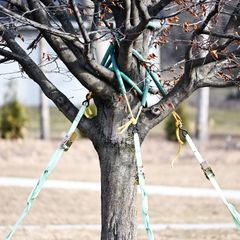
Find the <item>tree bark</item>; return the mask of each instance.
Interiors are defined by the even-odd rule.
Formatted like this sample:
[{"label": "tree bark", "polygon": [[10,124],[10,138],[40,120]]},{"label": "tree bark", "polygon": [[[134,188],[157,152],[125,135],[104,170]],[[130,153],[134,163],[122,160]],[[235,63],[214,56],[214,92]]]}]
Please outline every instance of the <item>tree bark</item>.
[{"label": "tree bark", "polygon": [[132,127],[131,127],[121,135],[118,131],[119,123],[118,119],[121,118],[123,123],[125,120],[122,110],[124,103],[120,103],[117,108],[114,109],[100,108],[97,116],[98,122],[102,122],[99,133],[92,141],[98,153],[100,162],[101,176],[101,219],[102,223],[101,240],[137,240],[137,221],[136,198],[137,193],[136,176],[137,172],[135,158],[134,140],[133,138]]},{"label": "tree bark", "polygon": [[101,174],[101,200],[102,222],[101,240],[137,240],[137,221],[136,217],[137,213],[136,206],[136,193],[137,188],[135,184],[136,174],[136,167],[134,157],[134,147],[123,142],[118,144],[104,144],[98,151],[100,160]]}]

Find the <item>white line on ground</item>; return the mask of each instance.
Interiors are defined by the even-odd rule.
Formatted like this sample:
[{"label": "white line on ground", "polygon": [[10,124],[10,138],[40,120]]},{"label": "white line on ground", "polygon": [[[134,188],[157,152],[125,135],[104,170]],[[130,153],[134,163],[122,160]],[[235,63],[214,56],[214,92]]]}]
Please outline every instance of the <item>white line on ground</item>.
[{"label": "white line on ground", "polygon": [[[219,196],[214,189],[206,188],[181,187],[171,186],[151,185],[147,185],[146,188],[148,193],[151,194],[170,196],[194,197],[202,197],[215,198]],[[85,190],[96,191],[100,191],[100,183],[94,182],[69,181],[58,180],[48,180],[43,187],[48,188],[66,189]],[[6,187],[10,186],[19,187],[25,187],[32,188],[36,183],[37,179],[25,178],[4,177],[0,177],[0,186],[4,186]],[[240,190],[223,190],[226,197],[232,199],[240,199]]]},{"label": "white line on ground", "polygon": [[[177,230],[208,230],[229,229],[235,229],[235,225],[234,224],[226,223],[208,223],[204,224],[153,224],[151,225],[153,230],[155,231],[159,231],[168,229]],[[51,230],[63,231],[66,230],[83,230],[96,231],[100,231],[102,227],[98,224],[77,224],[73,225],[69,224],[64,224],[54,225],[50,224],[45,226],[39,225],[20,225],[19,228],[22,229],[31,231],[44,229]],[[4,230],[10,226],[0,226],[0,231]],[[138,227],[140,229],[145,229],[145,228],[143,224],[139,224]]]}]

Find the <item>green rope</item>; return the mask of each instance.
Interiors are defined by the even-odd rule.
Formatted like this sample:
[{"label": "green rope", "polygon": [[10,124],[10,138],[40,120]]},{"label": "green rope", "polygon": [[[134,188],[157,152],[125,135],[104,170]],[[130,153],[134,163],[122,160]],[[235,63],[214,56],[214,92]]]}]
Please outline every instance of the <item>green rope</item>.
[{"label": "green rope", "polygon": [[16,222],[12,227],[8,234],[5,236],[4,240],[8,240],[12,237],[20,223],[27,214],[30,209],[32,203],[42,189],[44,184],[48,178],[48,177],[55,167],[61,157],[65,151],[67,151],[71,145],[73,141],[73,136],[78,125],[84,113],[87,106],[88,106],[88,102],[86,100],[81,107],[72,124],[66,136],[63,140],[62,142],[52,156],[47,166],[42,173],[37,183],[34,187],[27,199],[25,208],[24,209]]}]

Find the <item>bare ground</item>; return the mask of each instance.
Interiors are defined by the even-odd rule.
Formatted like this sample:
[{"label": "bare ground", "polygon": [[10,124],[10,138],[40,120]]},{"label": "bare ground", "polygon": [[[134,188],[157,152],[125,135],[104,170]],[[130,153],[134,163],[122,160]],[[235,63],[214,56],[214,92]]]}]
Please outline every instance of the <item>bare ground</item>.
[{"label": "bare ground", "polygon": [[[22,228],[17,231],[13,238],[21,240],[26,239],[36,240],[49,239],[67,240],[77,239],[92,240],[99,239],[99,231],[87,230],[66,229],[57,231],[46,227],[50,224],[100,224],[100,193],[88,191],[54,189],[44,189],[34,203],[28,215],[21,224],[26,225],[40,225],[40,229],[26,229]],[[169,164],[177,151],[177,145],[166,141],[158,137],[149,137],[145,142],[142,148],[147,184],[167,185],[172,186],[207,187],[211,187],[201,171],[189,148],[185,146],[173,169]],[[170,197],[155,195],[149,195],[149,203],[151,222],[155,224],[167,223],[231,223],[232,219],[219,199],[207,198]],[[32,140],[0,141],[0,162],[1,176],[24,177],[38,178],[42,170],[47,164],[52,153],[58,145],[58,141],[43,141],[30,139]],[[97,156],[91,143],[85,139],[79,139],[60,161],[49,179],[79,180],[84,181],[99,181],[100,177]],[[200,148],[203,156],[210,161],[221,187],[228,189],[240,189],[240,167],[239,140],[235,139],[233,143],[229,144],[223,139],[215,139]],[[0,187],[0,225],[4,226],[13,224],[24,207],[26,199],[31,189],[12,187]],[[155,240],[184,240],[193,239],[198,240],[202,239],[235,240],[240,239],[240,235],[234,230],[177,230],[168,229],[155,232]],[[147,239],[144,230],[139,230],[139,240]],[[8,227],[2,227],[0,232],[2,238],[8,231]],[[142,224],[139,198],[139,223]],[[240,210],[240,202],[235,200],[233,202]]]}]

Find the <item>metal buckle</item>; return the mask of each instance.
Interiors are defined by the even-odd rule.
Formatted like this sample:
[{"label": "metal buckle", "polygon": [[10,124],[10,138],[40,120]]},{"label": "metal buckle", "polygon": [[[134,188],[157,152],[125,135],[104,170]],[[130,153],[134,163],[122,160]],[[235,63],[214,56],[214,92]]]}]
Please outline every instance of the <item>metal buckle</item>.
[{"label": "metal buckle", "polygon": [[201,169],[202,169],[207,179],[210,180],[210,177],[214,177],[215,175],[213,171],[209,165],[207,161],[205,161],[200,164],[201,165]]},{"label": "metal buckle", "polygon": [[71,146],[73,143],[77,138],[77,133],[75,132],[74,131],[71,135],[66,137],[63,141],[61,145],[61,147],[65,150],[63,151],[68,151]]}]

